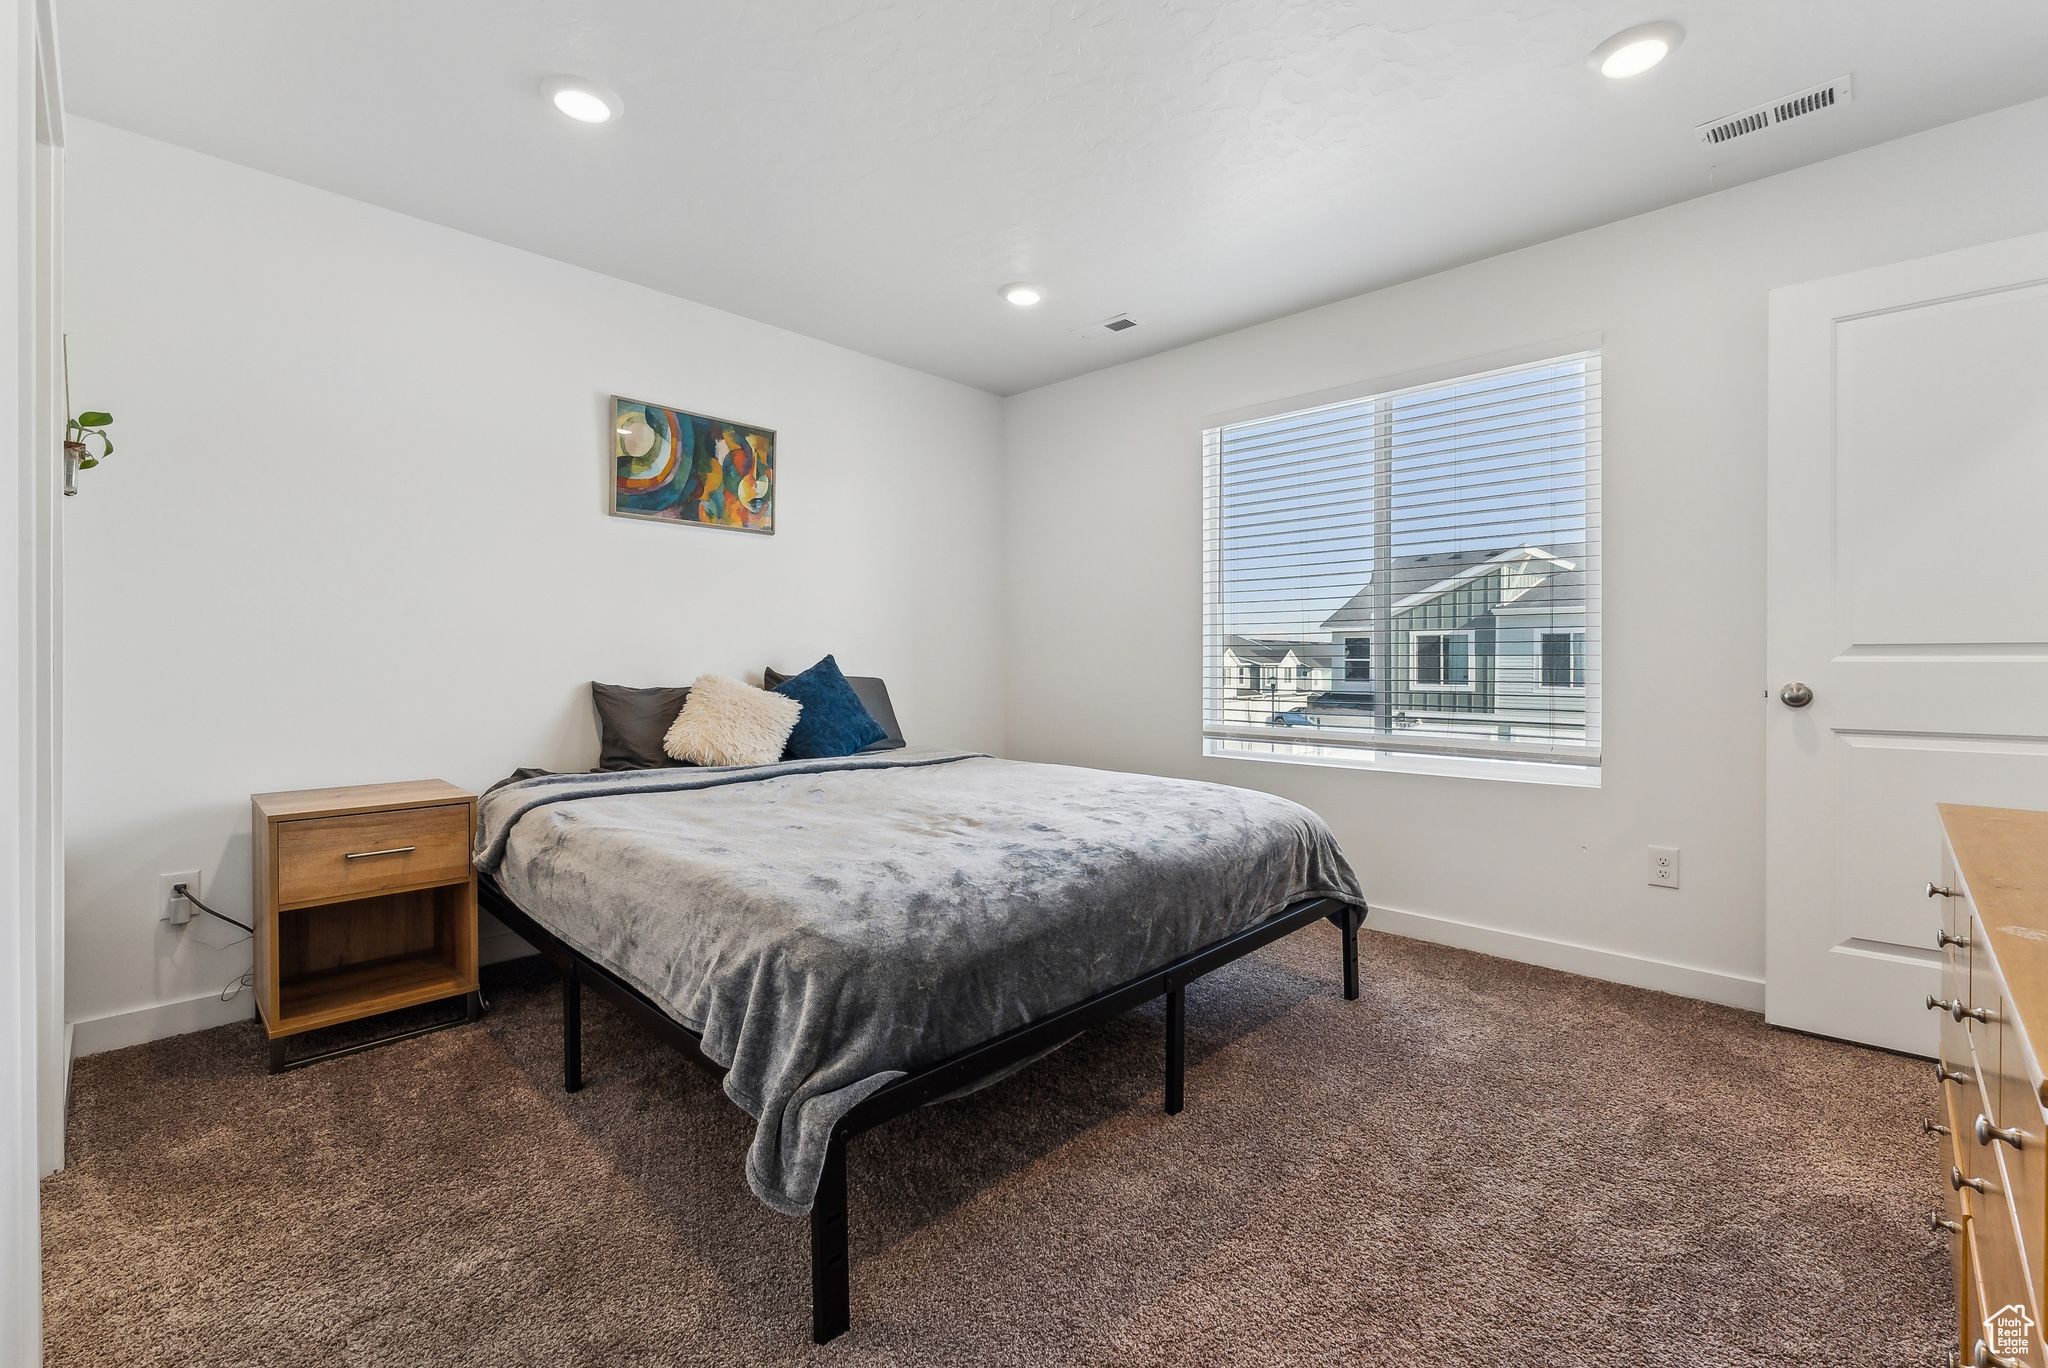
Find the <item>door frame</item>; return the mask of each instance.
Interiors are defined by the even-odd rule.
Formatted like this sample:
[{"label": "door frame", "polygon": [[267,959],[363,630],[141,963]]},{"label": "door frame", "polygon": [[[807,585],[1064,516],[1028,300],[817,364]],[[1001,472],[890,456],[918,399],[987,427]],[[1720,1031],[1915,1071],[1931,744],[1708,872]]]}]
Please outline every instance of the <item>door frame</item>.
[{"label": "door frame", "polygon": [[0,1358],[25,1365],[41,1362],[39,1176],[61,1162],[66,1060],[62,988],[61,666],[60,522],[62,402],[58,390],[62,103],[57,74],[56,33],[50,0],[10,0],[11,21],[0,41],[10,98],[0,121],[15,160],[0,226],[15,265],[4,286],[15,326],[1,347],[0,422],[12,433],[16,472],[0,497],[0,637],[11,640],[12,669],[0,669],[0,692],[13,712],[14,726],[0,731],[0,766],[14,781],[0,788],[0,1025],[0,1262]]}]

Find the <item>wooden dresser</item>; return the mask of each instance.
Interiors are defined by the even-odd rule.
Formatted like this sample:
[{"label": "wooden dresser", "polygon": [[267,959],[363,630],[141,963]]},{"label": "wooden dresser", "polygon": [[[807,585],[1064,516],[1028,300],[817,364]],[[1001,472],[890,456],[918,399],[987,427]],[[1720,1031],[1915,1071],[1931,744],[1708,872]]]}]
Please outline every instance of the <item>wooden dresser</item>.
[{"label": "wooden dresser", "polygon": [[2048,1160],[2048,1095],[2036,1042],[2048,1042],[2048,813],[1945,805],[1939,811],[1945,837],[1942,874],[1926,891],[1941,907],[1936,942],[1943,955],[1942,988],[1925,1005],[1943,1015],[1937,1065],[1942,1110],[1924,1125],[1940,1141],[1946,1201],[1930,1220],[1951,1239],[1959,1313],[1958,1358],[1963,1364],[2048,1366],[2040,1325],[2044,1268],[2048,1268],[2048,1183],[2044,1183],[2044,1160]]}]

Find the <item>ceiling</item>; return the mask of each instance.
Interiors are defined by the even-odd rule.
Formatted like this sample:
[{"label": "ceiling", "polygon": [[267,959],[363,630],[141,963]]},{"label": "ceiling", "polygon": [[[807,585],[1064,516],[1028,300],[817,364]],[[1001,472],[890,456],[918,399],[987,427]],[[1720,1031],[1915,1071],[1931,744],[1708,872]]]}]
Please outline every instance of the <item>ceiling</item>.
[{"label": "ceiling", "polygon": [[[2048,5],[2021,0],[953,0],[57,0],[68,106],[72,112],[1006,394],[2048,93]],[[1846,73],[1856,80],[1848,106],[1709,153],[1694,138],[1695,124]],[[1586,69],[1586,54],[1613,31],[1658,17],[1682,21],[1689,37],[1665,65],[1631,82],[1608,82]],[[589,76],[621,94],[624,116],[601,128],[570,124],[536,90],[551,73]],[[1019,278],[1042,284],[1046,302],[1024,311],[1000,301],[996,287]],[[1091,341],[1072,331],[1127,310],[1141,326]]]}]

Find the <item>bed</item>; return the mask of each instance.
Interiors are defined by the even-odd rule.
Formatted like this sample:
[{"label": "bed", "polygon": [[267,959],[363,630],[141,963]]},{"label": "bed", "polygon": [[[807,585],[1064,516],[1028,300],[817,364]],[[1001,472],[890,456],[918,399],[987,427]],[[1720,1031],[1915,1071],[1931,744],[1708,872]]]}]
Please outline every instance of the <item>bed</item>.
[{"label": "bed", "polygon": [[610,999],[707,1069],[757,1124],[745,1167],[751,1190],[774,1210],[811,1219],[813,1339],[822,1344],[849,1328],[845,1155],[851,1138],[919,1106],[995,1081],[1099,1022],[1155,997],[1167,1002],[1165,1110],[1183,1106],[1185,984],[1283,935],[1326,919],[1342,931],[1344,996],[1357,998],[1357,934],[1366,910],[1357,879],[1324,824],[1305,808],[1273,795],[1205,783],[1003,760],[968,752],[923,747],[761,766],[543,775],[505,782],[483,797],[476,848],[482,904],[562,969],[565,1087],[581,1088],[581,994],[586,987]]}]

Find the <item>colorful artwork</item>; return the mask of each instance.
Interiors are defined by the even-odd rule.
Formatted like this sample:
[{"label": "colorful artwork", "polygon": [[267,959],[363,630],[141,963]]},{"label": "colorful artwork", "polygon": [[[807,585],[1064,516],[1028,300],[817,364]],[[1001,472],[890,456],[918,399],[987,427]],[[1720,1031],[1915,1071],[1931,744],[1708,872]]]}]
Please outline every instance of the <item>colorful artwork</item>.
[{"label": "colorful artwork", "polygon": [[614,472],[611,512],[617,516],[772,533],[774,529],[775,434],[771,431],[614,396],[612,420]]}]

